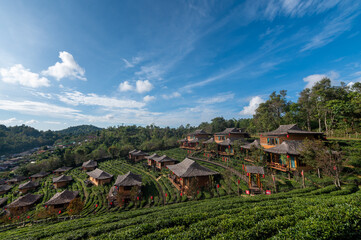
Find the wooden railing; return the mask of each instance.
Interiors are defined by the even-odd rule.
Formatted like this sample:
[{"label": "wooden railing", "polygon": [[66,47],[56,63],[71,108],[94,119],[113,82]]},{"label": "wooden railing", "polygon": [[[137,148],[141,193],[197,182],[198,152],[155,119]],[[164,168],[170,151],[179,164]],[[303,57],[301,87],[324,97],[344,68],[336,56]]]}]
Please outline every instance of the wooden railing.
[{"label": "wooden railing", "polygon": [[282,171],[287,172],[290,170],[289,167],[279,164],[279,163],[270,162],[266,164],[271,168]]}]

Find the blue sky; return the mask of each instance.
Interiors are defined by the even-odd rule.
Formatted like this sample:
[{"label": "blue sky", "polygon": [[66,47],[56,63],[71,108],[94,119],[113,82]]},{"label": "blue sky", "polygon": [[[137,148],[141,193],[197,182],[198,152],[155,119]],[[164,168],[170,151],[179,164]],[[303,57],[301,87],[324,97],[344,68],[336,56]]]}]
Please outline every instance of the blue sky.
[{"label": "blue sky", "polygon": [[250,118],[259,104],[266,99],[270,93],[284,89],[288,90],[288,99],[296,101],[299,92],[326,76],[330,77],[335,85],[341,82],[349,83],[361,81],[361,7],[358,1],[317,0],[309,1],[288,0],[246,1],[47,1],[11,1],[0,1],[0,124],[11,125],[26,124],[42,130],[59,129],[82,124],[91,124],[102,127],[126,124],[170,126],[175,127],[189,123],[194,126],[218,116],[229,118]]}]

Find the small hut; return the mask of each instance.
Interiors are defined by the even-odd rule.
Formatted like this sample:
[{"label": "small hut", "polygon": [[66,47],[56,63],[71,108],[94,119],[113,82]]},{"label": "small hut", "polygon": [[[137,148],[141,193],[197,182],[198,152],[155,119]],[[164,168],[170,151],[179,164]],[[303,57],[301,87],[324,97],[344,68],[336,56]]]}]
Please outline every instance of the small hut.
[{"label": "small hut", "polygon": [[59,168],[55,170],[54,169],[54,174],[57,175],[61,175],[68,171],[72,169],[72,167],[63,167]]},{"label": "small hut", "polygon": [[37,173],[33,175],[30,176],[31,180],[34,181],[40,180],[44,178],[50,174],[49,172],[41,172]]},{"label": "small hut", "polygon": [[25,195],[17,199],[5,207],[5,210],[6,208],[8,214],[12,214],[21,213],[26,211],[33,207],[35,203],[39,201],[41,199],[42,195],[36,195],[28,193],[28,194]]},{"label": "small hut", "polygon": [[74,191],[64,190],[64,191],[56,193],[50,200],[44,203],[45,206],[52,210],[60,210],[66,208],[72,200],[73,200],[79,196],[79,192],[78,191]]},{"label": "small hut", "polygon": [[27,177],[21,176],[17,176],[13,177],[13,178],[6,181],[7,183],[11,185],[13,184],[17,184],[27,179]]},{"label": "small hut", "polygon": [[165,155],[162,156],[157,158],[153,158],[156,168],[160,169],[161,170],[162,168],[167,166],[176,164],[178,161],[169,157]]},{"label": "small hut", "polygon": [[250,162],[254,162],[254,160],[250,155],[251,151],[254,149],[258,149],[262,148],[260,144],[260,141],[257,139],[252,142],[241,146],[242,151],[245,151],[245,156],[244,160]]},{"label": "small hut", "polygon": [[96,169],[90,172],[87,172],[88,176],[89,174],[89,179],[93,184],[97,186],[99,185],[103,185],[110,182],[112,179],[113,175],[110,174],[104,171],[97,168]]},{"label": "small hut", "polygon": [[24,194],[28,193],[28,192],[36,189],[39,185],[39,183],[34,181],[29,181],[19,185],[19,191]]},{"label": "small hut", "polygon": [[170,177],[172,181],[178,189],[186,193],[195,183],[197,188],[207,187],[211,182],[211,176],[219,174],[218,172],[209,169],[200,165],[196,162],[188,158],[186,158],[180,163],[173,165],[169,165],[168,168],[172,173]]},{"label": "small hut", "polygon": [[6,197],[4,198],[0,198],[0,207],[1,207],[7,203],[8,198]]},{"label": "small hut", "polygon": [[0,185],[0,195],[7,193],[12,187],[13,186],[7,185]]},{"label": "small hut", "polygon": [[135,149],[129,152],[129,159],[135,161],[135,162],[145,159],[148,155],[147,153],[140,151],[142,150],[137,150]]},{"label": "small hut", "polygon": [[264,173],[264,168],[259,166],[245,166],[245,170],[249,179],[248,182],[249,187],[251,191],[254,190],[256,190],[254,185],[252,183],[252,175],[254,175],[256,176],[256,180],[257,188],[262,190],[262,185],[260,179],[260,175],[264,176],[265,172]]},{"label": "small hut", "polygon": [[155,153],[151,155],[147,157],[146,157],[148,161],[146,162],[148,162],[148,166],[152,166],[156,164],[155,163],[154,158],[159,158],[160,156]]},{"label": "small hut", "polygon": [[82,169],[86,171],[90,171],[94,170],[97,166],[97,162],[93,160],[91,160],[84,162],[82,165]]},{"label": "small hut", "polygon": [[[118,193],[121,197],[123,201],[125,201],[130,200],[132,196],[133,197],[140,196],[141,193],[142,177],[143,176],[135,174],[129,171],[127,174],[123,175],[118,175],[118,176],[114,185],[110,190],[109,194],[108,199],[111,202],[116,202],[117,200]],[[134,194],[134,196],[131,195]],[[133,193],[132,191],[133,188]]]},{"label": "small hut", "polygon": [[53,179],[53,184],[56,189],[59,188],[65,187],[69,183],[73,180],[71,176],[61,175],[61,176],[54,178]]}]

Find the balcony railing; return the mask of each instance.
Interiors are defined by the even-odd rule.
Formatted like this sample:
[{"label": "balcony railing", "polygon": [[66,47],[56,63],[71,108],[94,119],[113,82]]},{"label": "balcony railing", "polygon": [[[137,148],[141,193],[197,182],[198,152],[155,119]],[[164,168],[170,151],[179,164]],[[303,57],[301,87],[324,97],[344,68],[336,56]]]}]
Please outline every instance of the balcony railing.
[{"label": "balcony railing", "polygon": [[268,166],[274,169],[282,171],[287,172],[291,169],[285,165],[282,165],[278,163],[270,162],[266,164],[268,165]]}]

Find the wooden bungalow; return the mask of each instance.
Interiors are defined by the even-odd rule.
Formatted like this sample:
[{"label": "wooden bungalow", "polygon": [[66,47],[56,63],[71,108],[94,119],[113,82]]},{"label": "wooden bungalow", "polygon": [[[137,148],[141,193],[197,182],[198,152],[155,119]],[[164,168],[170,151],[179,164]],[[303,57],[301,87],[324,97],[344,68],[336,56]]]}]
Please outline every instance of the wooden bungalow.
[{"label": "wooden bungalow", "polygon": [[145,158],[147,158],[147,162],[148,166],[152,166],[156,164],[155,163],[154,158],[159,158],[160,156],[155,153],[147,157]]},{"label": "wooden bungalow", "polygon": [[29,178],[22,176],[14,176],[13,178],[6,181],[8,185],[9,184],[11,185],[13,184],[17,184]]},{"label": "wooden bungalow", "polygon": [[86,171],[90,171],[94,170],[97,166],[97,162],[93,160],[88,160],[90,161],[83,162],[82,167],[82,169]]},{"label": "wooden bungalow", "polygon": [[39,185],[39,183],[34,181],[29,181],[19,185],[19,188],[18,188],[21,193],[25,194],[36,189]]},{"label": "wooden bungalow", "polygon": [[138,197],[141,195],[142,177],[143,176],[139,175],[133,173],[129,171],[129,172],[124,175],[118,175],[114,185],[110,190],[108,197],[108,201],[116,204],[120,204],[117,201],[118,196],[120,196],[123,202],[131,200],[132,197]]},{"label": "wooden bungalow", "polygon": [[59,168],[55,170],[54,169],[54,174],[59,176],[72,169],[72,167],[64,167],[66,166]]},{"label": "wooden bungalow", "polygon": [[89,174],[89,179],[93,184],[97,186],[99,185],[103,185],[107,183],[111,182],[113,175],[110,174],[104,171],[97,168],[96,169],[90,172],[87,172],[88,176]]},{"label": "wooden bungalow", "polygon": [[5,194],[9,191],[11,191],[9,190],[13,187],[11,186],[6,184],[4,185],[0,185],[0,195]]},{"label": "wooden bungalow", "polygon": [[61,175],[61,176],[54,178],[53,179],[53,184],[54,188],[58,189],[59,188],[65,187],[66,186],[73,180],[71,176]]},{"label": "wooden bungalow", "polygon": [[45,206],[50,209],[58,211],[64,209],[68,206],[70,202],[79,196],[79,192],[78,191],[74,191],[64,190],[64,191],[56,193],[51,199],[44,203]]},{"label": "wooden bungalow", "polygon": [[6,210],[8,214],[19,214],[24,212],[28,210],[36,204],[42,197],[42,195],[36,195],[28,193],[28,194],[25,195],[17,199],[11,203],[6,206],[5,207]]},{"label": "wooden bungalow", "polygon": [[240,139],[249,138],[250,136],[249,134],[242,129],[238,128],[226,128],[224,131],[215,133],[214,135],[214,139],[216,143],[219,143],[225,141],[227,138],[237,140],[235,139]]},{"label": "wooden bungalow", "polygon": [[129,152],[129,159],[135,162],[142,161],[140,160],[147,159],[145,158],[149,155],[148,154],[140,150],[137,150],[135,149]]},{"label": "wooden bungalow", "polygon": [[162,156],[157,158],[154,158],[154,160],[156,168],[160,169],[160,171],[163,167],[167,167],[167,166],[176,164],[178,161],[169,157],[165,155]]},{"label": "wooden bungalow", "polygon": [[270,154],[267,160],[268,165],[272,168],[278,170],[286,172],[291,171],[309,170],[310,168],[305,165],[299,158],[300,154],[300,150],[302,149],[302,141],[291,140],[287,141],[287,140],[276,146],[272,148],[265,149],[265,152]]},{"label": "wooden bungalow", "polygon": [[49,172],[41,172],[37,173],[33,175],[30,176],[31,180],[34,181],[40,180],[44,178],[50,174]]},{"label": "wooden bungalow", "polygon": [[0,207],[4,206],[7,202],[8,198],[6,197],[4,198],[0,198]]},{"label": "wooden bungalow", "polygon": [[180,144],[180,148],[182,148],[190,150],[197,150],[201,148],[200,143],[204,141],[208,140],[211,135],[212,134],[210,134],[200,129],[197,130],[188,134],[186,138],[184,139],[179,140]]},{"label": "wooden bungalow", "polygon": [[[247,165],[249,166],[245,166],[245,172],[247,173],[248,179],[248,185],[251,192],[252,193],[260,193],[260,190],[262,190],[261,177],[261,176],[264,177],[265,171],[264,173],[264,168],[259,166],[251,166]],[[255,179],[256,185],[253,184],[252,177],[254,176],[257,178]]]},{"label": "wooden bungalow", "polygon": [[242,150],[245,154],[244,160],[250,162],[254,162],[254,158],[253,160],[251,156],[251,151],[255,149],[259,149],[263,147],[260,145],[260,141],[257,139],[252,142],[241,146],[241,152]]},{"label": "wooden bungalow", "polygon": [[169,165],[168,168],[171,172],[170,179],[180,191],[186,193],[196,184],[196,188],[201,188],[206,187],[210,184],[211,180],[211,176],[219,174],[219,173],[209,169],[200,165],[196,162],[188,158],[186,158],[180,163],[173,165]]},{"label": "wooden bungalow", "polygon": [[306,131],[301,129],[295,124],[291,124],[287,125],[281,125],[275,130],[270,132],[262,133],[260,136],[260,145],[266,149],[276,147],[274,146],[280,145],[283,141],[296,140],[301,141],[307,138],[310,140],[320,139],[324,139],[324,134],[320,132],[316,132]]}]

